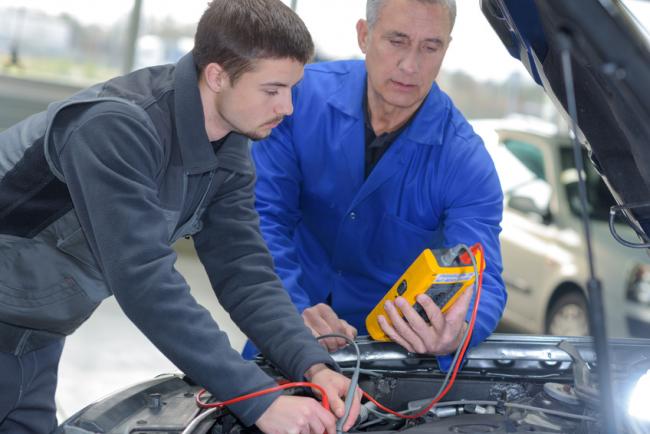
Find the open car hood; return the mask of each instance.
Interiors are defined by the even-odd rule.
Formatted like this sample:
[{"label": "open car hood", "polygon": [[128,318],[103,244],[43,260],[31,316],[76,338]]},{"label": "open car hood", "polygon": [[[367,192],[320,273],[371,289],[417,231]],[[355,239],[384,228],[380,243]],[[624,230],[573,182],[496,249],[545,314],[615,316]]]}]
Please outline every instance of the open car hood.
[{"label": "open car hood", "polygon": [[512,56],[520,60],[537,83],[541,85],[563,115],[569,120],[561,56],[563,43],[558,35],[566,35],[569,43],[577,109],[578,140],[589,149],[592,161],[619,204],[631,207],[623,211],[643,241],[650,241],[650,206],[633,206],[650,202],[650,45],[648,38],[629,11],[617,0],[481,0],[481,9]]}]

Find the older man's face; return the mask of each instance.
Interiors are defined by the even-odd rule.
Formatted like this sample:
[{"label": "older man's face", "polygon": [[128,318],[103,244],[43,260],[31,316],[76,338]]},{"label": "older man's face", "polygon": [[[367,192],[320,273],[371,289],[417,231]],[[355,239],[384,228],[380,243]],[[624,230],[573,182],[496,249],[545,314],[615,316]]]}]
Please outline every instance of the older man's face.
[{"label": "older man's face", "polygon": [[424,100],[438,74],[445,54],[450,42],[451,23],[448,10],[441,5],[424,3],[414,0],[387,0],[380,10],[378,20],[370,30],[365,21],[360,21],[357,27],[360,47],[365,54],[369,81],[369,92],[373,92],[383,104],[404,109],[415,108]]}]

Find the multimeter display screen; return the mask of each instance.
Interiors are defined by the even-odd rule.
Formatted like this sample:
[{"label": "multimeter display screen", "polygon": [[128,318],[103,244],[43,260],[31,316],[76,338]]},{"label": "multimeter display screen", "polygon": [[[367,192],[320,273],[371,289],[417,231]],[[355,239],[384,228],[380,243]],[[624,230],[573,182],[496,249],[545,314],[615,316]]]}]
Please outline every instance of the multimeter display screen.
[{"label": "multimeter display screen", "polygon": [[[446,284],[434,284],[424,293],[428,296],[435,302],[437,306],[441,309],[450,301],[457,292],[463,288],[465,282],[456,282],[458,283]],[[416,303],[413,307],[418,314],[426,321],[429,322],[428,316],[420,304]]]}]

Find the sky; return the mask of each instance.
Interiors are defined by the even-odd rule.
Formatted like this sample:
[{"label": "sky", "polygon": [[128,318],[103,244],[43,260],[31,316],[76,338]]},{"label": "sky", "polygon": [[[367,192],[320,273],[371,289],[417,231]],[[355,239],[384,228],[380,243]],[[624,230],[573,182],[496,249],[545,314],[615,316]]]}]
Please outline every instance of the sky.
[{"label": "sky", "polygon": [[[504,80],[514,72],[526,73],[520,63],[510,57],[481,13],[478,0],[457,0],[458,16],[452,36],[453,40],[443,66],[446,71],[464,71],[478,80]],[[357,45],[355,27],[357,20],[365,15],[365,0],[298,0],[297,11],[305,21],[312,34],[318,49],[325,57],[336,58],[362,57]],[[112,0],[108,2],[95,2],[84,0],[0,0],[0,6],[20,6],[32,9],[39,9],[51,14],[68,13],[85,23],[108,24],[127,16],[133,5],[133,0]],[[143,17],[154,16],[158,18],[170,17],[181,23],[195,23],[207,4],[207,0],[184,0],[180,8],[178,0],[143,0]],[[625,0],[633,11],[645,23],[646,27],[650,27],[650,0]],[[283,0],[287,4],[291,4],[291,0]]]}]

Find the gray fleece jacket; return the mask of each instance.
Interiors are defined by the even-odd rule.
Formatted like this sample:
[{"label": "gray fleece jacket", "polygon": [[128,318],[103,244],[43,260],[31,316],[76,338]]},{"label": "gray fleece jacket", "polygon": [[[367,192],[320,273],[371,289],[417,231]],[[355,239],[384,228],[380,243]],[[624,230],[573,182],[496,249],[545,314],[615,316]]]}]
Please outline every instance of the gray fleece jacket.
[{"label": "gray fleece jacket", "polygon": [[[242,359],[209,314],[191,295],[189,286],[174,266],[176,257],[171,245],[182,236],[191,236],[218,299],[244,333],[291,379],[302,379],[305,371],[316,363],[334,364],[326,352],[315,342],[274,273],[272,260],[261,236],[254,206],[254,172],[249,156],[248,140],[233,133],[216,149],[206,135],[195,65],[190,53],[176,64],[149,68],[91,87],[0,133],[0,323],[65,335],[75,330],[104,298],[113,294],[130,320],[181,370],[222,400],[272,386],[274,382],[254,364]],[[253,424],[278,395],[272,394],[230,407],[244,423]]]}]

